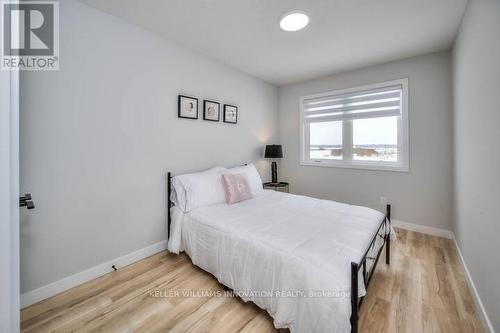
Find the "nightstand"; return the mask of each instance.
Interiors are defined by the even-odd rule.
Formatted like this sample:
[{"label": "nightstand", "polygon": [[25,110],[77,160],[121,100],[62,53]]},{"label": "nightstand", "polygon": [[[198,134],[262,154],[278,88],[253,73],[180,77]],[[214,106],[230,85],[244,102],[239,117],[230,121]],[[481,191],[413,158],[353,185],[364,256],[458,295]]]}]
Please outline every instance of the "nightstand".
[{"label": "nightstand", "polygon": [[271,183],[273,182],[267,182],[262,184],[264,189],[268,189],[270,188],[275,190],[276,191],[280,191],[289,193],[289,183],[285,182]]}]

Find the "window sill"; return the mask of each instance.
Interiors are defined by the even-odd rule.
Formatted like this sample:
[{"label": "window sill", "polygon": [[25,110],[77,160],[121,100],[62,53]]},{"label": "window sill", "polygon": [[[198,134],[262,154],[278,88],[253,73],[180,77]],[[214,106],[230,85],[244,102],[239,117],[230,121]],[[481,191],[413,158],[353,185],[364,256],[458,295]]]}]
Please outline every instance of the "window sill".
[{"label": "window sill", "polygon": [[325,167],[333,168],[356,169],[365,170],[384,171],[401,172],[405,173],[409,173],[409,167],[406,165],[384,165],[372,163],[353,163],[339,162],[327,161],[323,162],[305,161],[300,161],[300,165],[304,166]]}]

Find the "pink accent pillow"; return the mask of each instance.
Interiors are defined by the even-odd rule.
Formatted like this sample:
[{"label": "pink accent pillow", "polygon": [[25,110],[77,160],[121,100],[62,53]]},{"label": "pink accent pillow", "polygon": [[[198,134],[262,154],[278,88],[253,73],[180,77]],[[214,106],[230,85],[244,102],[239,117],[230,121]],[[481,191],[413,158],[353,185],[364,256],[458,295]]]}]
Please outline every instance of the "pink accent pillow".
[{"label": "pink accent pillow", "polygon": [[250,187],[244,174],[222,174],[222,182],[225,194],[227,204],[233,204],[245,200],[252,198],[252,193]]}]

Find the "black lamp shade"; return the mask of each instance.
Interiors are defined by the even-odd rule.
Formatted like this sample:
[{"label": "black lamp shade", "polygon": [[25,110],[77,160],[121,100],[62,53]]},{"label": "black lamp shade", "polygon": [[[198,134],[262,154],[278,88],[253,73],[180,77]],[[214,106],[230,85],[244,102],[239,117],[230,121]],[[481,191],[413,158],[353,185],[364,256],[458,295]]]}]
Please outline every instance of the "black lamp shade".
[{"label": "black lamp shade", "polygon": [[265,154],[264,158],[283,158],[282,147],[281,145],[266,145]]}]

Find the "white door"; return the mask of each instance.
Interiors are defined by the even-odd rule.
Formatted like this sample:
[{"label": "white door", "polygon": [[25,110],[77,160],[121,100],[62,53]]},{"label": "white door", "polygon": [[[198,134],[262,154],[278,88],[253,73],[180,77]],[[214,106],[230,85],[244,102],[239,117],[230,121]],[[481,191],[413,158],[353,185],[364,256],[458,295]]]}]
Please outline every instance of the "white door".
[{"label": "white door", "polygon": [[19,73],[15,71],[8,71],[0,70],[0,332],[10,332],[14,333],[19,331],[19,221],[19,118]]}]

